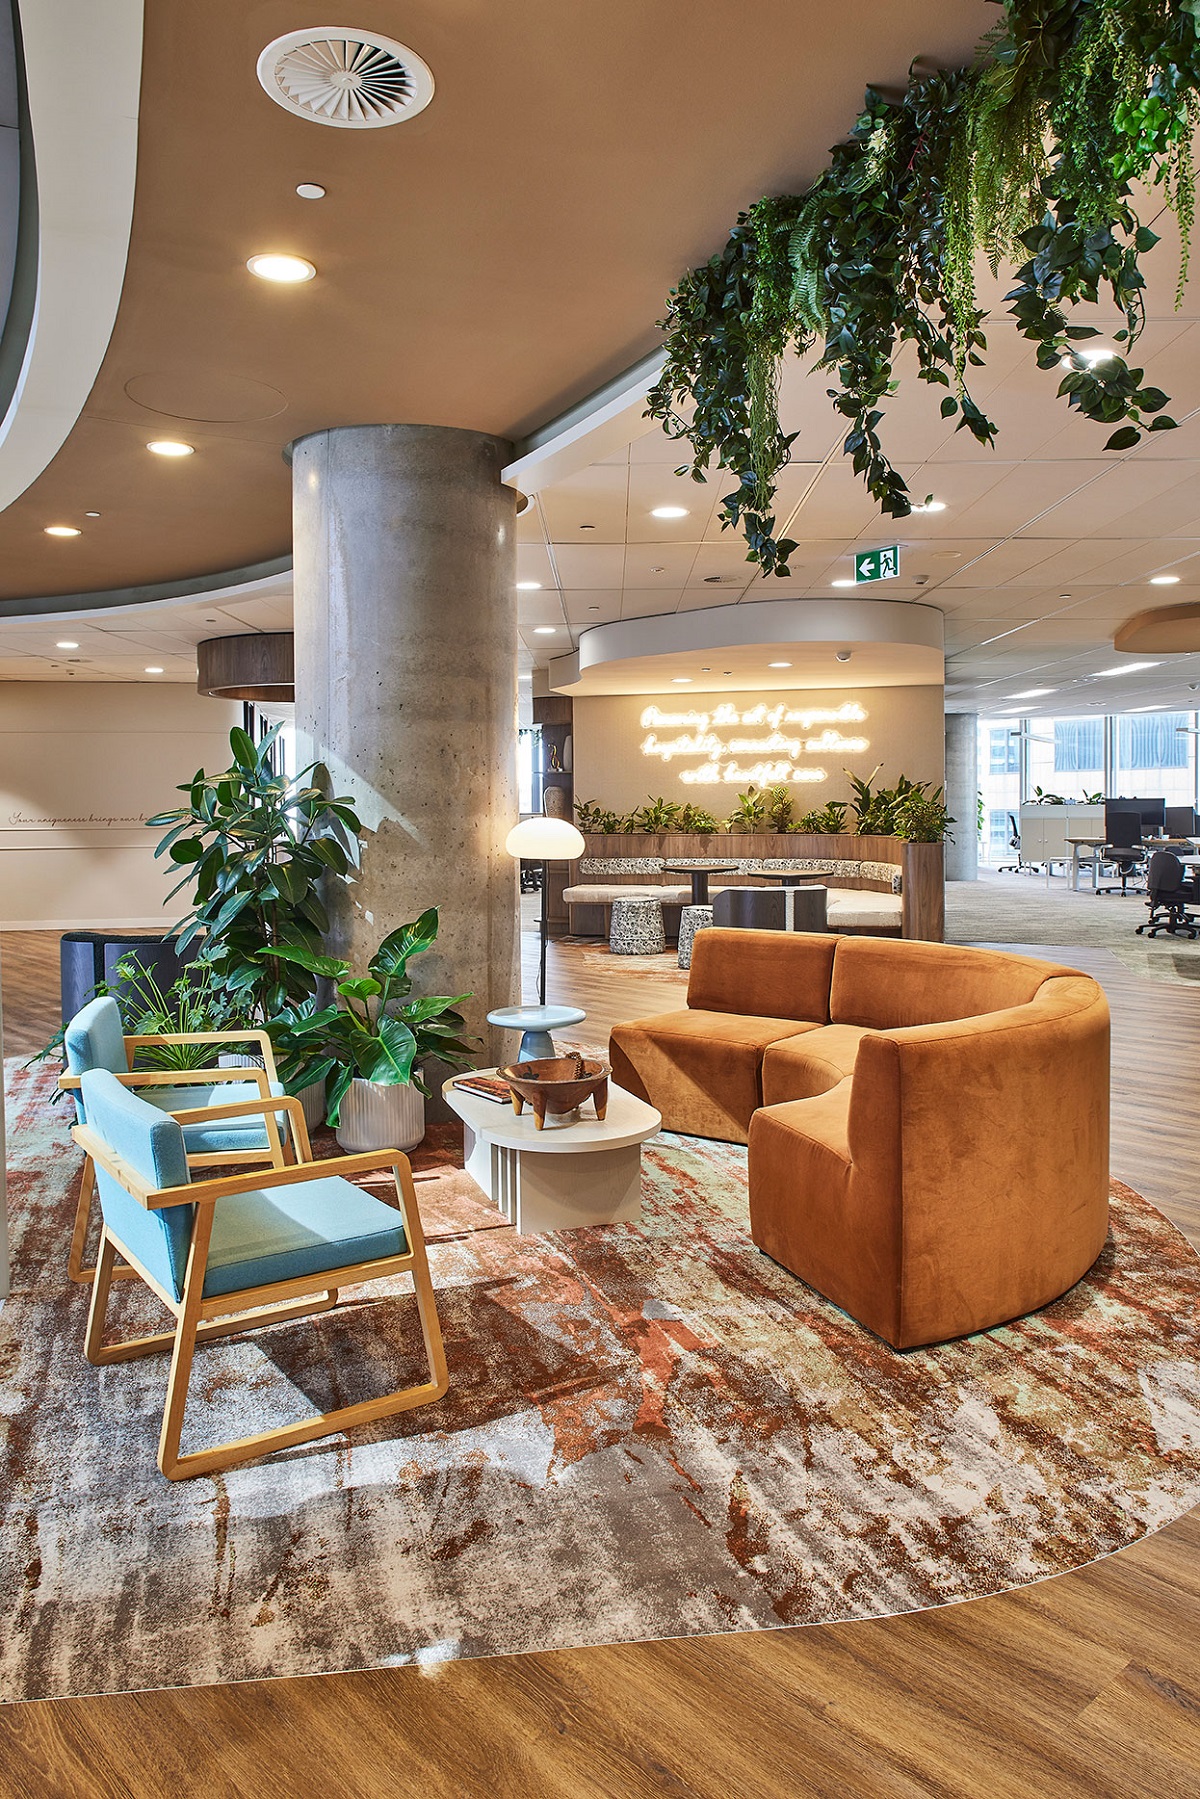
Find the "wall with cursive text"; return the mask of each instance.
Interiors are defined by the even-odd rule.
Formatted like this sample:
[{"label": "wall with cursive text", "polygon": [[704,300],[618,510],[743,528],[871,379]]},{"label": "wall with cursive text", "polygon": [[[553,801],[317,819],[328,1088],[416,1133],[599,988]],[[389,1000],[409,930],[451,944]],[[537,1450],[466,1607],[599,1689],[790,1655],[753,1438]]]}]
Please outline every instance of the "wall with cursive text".
[{"label": "wall with cursive text", "polygon": [[652,795],[694,804],[724,819],[747,786],[788,785],[798,814],[851,795],[848,771],[865,778],[881,763],[878,783],[893,786],[899,774],[940,785],[944,777],[943,690],[941,686],[847,687],[843,689],[704,693],[677,687],[660,694],[573,698],[574,792],[579,798],[625,813]]},{"label": "wall with cursive text", "polygon": [[164,900],[175,880],[152,853],[158,834],[145,829],[144,819],[177,803],[176,787],[202,766],[212,770],[229,765],[228,729],[241,720],[241,706],[200,696],[181,685],[37,682],[0,682],[0,925],[4,928],[165,928],[179,916],[179,899],[164,911]]}]

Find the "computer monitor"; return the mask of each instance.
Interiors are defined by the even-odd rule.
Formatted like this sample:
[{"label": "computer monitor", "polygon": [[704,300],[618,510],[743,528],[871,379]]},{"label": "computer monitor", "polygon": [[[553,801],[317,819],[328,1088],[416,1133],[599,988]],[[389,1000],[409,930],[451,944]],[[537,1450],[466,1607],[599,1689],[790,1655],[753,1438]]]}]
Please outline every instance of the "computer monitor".
[{"label": "computer monitor", "polygon": [[1166,801],[1160,798],[1120,797],[1106,802],[1106,809],[1125,812],[1136,812],[1140,819],[1143,831],[1152,831],[1161,832],[1165,829]]},{"label": "computer monitor", "polygon": [[1167,806],[1165,810],[1165,827],[1169,837],[1179,839],[1192,837],[1196,832],[1196,814],[1191,806]]}]

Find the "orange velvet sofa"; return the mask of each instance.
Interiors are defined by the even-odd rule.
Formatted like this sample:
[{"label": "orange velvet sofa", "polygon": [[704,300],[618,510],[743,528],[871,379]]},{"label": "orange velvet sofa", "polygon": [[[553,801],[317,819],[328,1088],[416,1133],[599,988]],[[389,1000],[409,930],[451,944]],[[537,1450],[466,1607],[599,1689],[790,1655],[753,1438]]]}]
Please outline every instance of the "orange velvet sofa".
[{"label": "orange velvet sofa", "polygon": [[1108,1221],[1109,1012],[1103,991],[1088,975],[1023,956],[922,942],[712,929],[696,936],[686,1009],[617,1026],[609,1042],[614,1081],[656,1106],[667,1129],[748,1144],[751,1236],[761,1249],[898,1349],[940,1342],[999,1324],[1046,1305],[1081,1279],[1104,1245]]}]

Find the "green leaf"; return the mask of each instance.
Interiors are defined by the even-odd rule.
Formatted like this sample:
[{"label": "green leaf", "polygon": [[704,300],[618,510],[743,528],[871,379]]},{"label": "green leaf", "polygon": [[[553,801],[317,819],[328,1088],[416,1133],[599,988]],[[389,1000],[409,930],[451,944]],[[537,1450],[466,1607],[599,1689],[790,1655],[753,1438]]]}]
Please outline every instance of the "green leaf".
[{"label": "green leaf", "polygon": [[439,922],[437,907],[430,907],[416,920],[397,928],[384,939],[369,965],[371,972],[385,975],[402,973],[408,960],[414,955],[426,951],[436,940]]},{"label": "green leaf", "polygon": [[942,418],[948,418],[953,416],[957,413],[959,408],[957,399],[952,395],[946,395],[940,403],[940,410]]},{"label": "green leaf", "polygon": [[1137,444],[1141,438],[1141,432],[1134,426],[1125,426],[1112,434],[1103,447],[1107,450],[1122,450],[1130,448]]},{"label": "green leaf", "polygon": [[256,953],[260,959],[276,959],[296,965],[321,978],[341,981],[349,972],[349,964],[342,960],[315,953],[300,944],[277,944],[259,949]]},{"label": "green leaf", "polygon": [[369,976],[349,979],[339,982],[337,991],[346,997],[358,999],[364,1002],[376,996],[383,991],[381,983]]},{"label": "green leaf", "polygon": [[375,1070],[367,1078],[386,1081],[390,1084],[407,1084],[410,1080],[417,1047],[416,1039],[412,1031],[402,1021],[392,1018],[385,1018],[379,1021],[378,1057],[374,1065]]},{"label": "green leaf", "polygon": [[1152,419],[1149,426],[1150,432],[1178,429],[1177,421],[1165,414],[1161,414]]}]

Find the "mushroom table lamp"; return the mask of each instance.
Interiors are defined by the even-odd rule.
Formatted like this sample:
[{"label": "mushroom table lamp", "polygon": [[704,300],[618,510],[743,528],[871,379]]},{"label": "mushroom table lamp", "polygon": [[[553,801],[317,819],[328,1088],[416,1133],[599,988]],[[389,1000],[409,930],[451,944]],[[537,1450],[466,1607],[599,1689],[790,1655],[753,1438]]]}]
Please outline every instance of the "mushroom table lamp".
[{"label": "mushroom table lamp", "polygon": [[582,834],[568,821],[543,815],[534,815],[524,819],[509,832],[506,841],[506,851],[518,860],[540,861],[542,865],[538,1002],[545,1005],[547,943],[546,898],[548,879],[548,863],[552,860],[569,860],[579,856],[586,847]]}]

